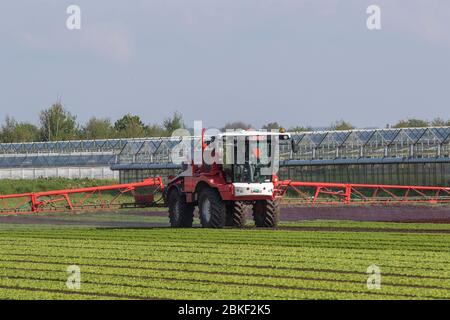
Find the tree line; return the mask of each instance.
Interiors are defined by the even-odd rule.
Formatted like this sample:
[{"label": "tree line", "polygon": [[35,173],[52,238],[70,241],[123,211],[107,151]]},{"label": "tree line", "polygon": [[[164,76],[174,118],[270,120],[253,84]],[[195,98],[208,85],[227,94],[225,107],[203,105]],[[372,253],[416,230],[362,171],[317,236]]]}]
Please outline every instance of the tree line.
[{"label": "tree line", "polygon": [[[26,122],[20,122],[7,115],[0,129],[0,143],[70,140],[128,138],[153,137],[170,136],[174,130],[186,127],[181,113],[175,112],[172,116],[165,118],[161,124],[145,124],[138,115],[128,113],[114,122],[107,118],[92,117],[84,124],[77,123],[77,117],[70,112],[58,101],[48,108],[43,110],[39,114],[39,125]],[[439,118],[430,121],[412,118],[399,121],[393,125],[386,125],[387,128],[421,127],[436,126],[450,126],[450,121]],[[285,128],[277,122],[270,122],[261,127],[266,130],[285,129],[292,132],[311,131],[313,127],[300,126]],[[228,129],[247,129],[254,128],[252,124],[240,121],[226,123],[220,130],[224,131]],[[329,125],[326,129],[335,130],[350,130],[356,128],[350,123],[342,119]]]},{"label": "tree line", "polygon": [[96,139],[131,138],[135,138],[153,136],[170,136],[173,131],[185,126],[182,116],[179,112],[175,112],[172,116],[165,119],[162,124],[145,124],[138,115],[126,114],[113,123],[110,119],[93,117],[88,120],[85,124],[79,124],[75,115],[66,110],[61,102],[57,102],[47,109],[43,110],[39,113],[39,125],[35,125],[27,122],[19,122],[7,115],[4,122],[0,129],[0,142],[6,143],[17,142],[50,141]]}]

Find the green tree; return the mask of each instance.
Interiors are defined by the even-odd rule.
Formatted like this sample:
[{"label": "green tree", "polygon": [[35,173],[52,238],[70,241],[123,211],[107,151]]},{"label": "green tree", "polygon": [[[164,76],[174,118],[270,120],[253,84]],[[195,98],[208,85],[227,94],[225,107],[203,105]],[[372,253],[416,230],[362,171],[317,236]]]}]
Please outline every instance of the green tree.
[{"label": "green tree", "polygon": [[66,110],[60,102],[56,102],[49,108],[41,111],[39,116],[40,120],[40,126],[41,136],[43,141],[69,140],[77,138],[77,129],[76,116],[73,116],[70,112]]},{"label": "green tree", "polygon": [[161,125],[157,124],[153,124],[146,126],[145,130],[146,132],[146,136],[151,137],[159,137],[166,136],[167,134],[166,130]]},{"label": "green tree", "polygon": [[114,131],[110,119],[104,118],[105,119],[93,117],[88,120],[88,122],[82,127],[81,134],[82,138],[89,139],[108,139],[113,137]]},{"label": "green tree", "polygon": [[252,126],[253,125],[240,121],[236,121],[234,122],[230,122],[226,123],[224,127],[220,129],[223,131],[230,130],[240,130],[238,129],[246,130],[251,128]]},{"label": "green tree", "polygon": [[26,142],[39,141],[40,137],[40,133],[38,128],[34,125],[30,123],[22,122],[17,122],[13,117],[6,116],[5,121],[0,130],[0,141],[5,143],[20,142]]},{"label": "green tree", "polygon": [[30,123],[22,122],[16,124],[15,131],[15,141],[18,142],[30,142],[39,141],[40,139],[40,131],[38,127]]},{"label": "green tree", "polygon": [[446,121],[442,118],[438,117],[434,119],[431,122],[431,126],[439,127],[440,126],[450,126],[450,120]]},{"label": "green tree", "polygon": [[16,123],[15,119],[7,115],[5,119],[4,123],[1,128],[0,135],[1,141],[7,143],[15,142],[14,139],[14,129],[16,125]]},{"label": "green tree", "polygon": [[342,130],[351,130],[355,128],[352,124],[343,120],[339,120],[331,124],[330,127],[331,130],[337,130],[335,131]]},{"label": "green tree", "polygon": [[114,128],[118,136],[122,138],[133,138],[144,137],[146,133],[145,126],[138,115],[133,115],[128,113],[114,123]]},{"label": "green tree", "polygon": [[305,132],[312,131],[312,128],[310,127],[297,126],[293,127],[290,127],[288,130],[288,132]]},{"label": "green tree", "polygon": [[163,126],[166,131],[167,135],[171,135],[175,130],[180,129],[185,127],[183,120],[182,114],[177,111],[171,116],[173,117],[166,118],[163,122]]},{"label": "green tree", "polygon": [[412,119],[407,119],[398,121],[394,126],[393,124],[393,128],[405,128],[422,127],[426,127],[430,126],[430,123],[428,121],[414,118],[410,118]]},{"label": "green tree", "polygon": [[262,129],[269,131],[274,130],[278,130],[283,127],[277,123],[279,122],[270,122],[262,126]]}]

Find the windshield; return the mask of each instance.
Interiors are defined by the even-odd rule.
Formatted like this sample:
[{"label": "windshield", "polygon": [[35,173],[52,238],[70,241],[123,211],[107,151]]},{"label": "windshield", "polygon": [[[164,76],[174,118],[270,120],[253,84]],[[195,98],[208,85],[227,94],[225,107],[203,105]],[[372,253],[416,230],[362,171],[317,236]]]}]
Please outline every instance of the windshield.
[{"label": "windshield", "polygon": [[223,160],[223,168],[227,182],[256,183],[270,182],[272,178],[272,170],[270,170],[272,162],[271,137],[260,139],[254,139],[250,141],[251,137],[245,137],[242,141],[235,138],[228,140],[224,139],[223,144],[224,147],[222,152]]},{"label": "windshield", "polygon": [[253,183],[257,183],[270,182],[271,180],[271,175],[262,175],[261,170],[264,167],[268,167],[260,164],[237,164],[233,166],[233,182]]}]

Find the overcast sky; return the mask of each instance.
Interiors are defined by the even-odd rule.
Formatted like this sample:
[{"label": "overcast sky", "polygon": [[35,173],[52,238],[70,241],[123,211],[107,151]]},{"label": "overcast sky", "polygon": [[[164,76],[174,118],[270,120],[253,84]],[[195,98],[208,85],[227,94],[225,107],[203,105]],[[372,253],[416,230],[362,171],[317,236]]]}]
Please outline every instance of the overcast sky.
[{"label": "overcast sky", "polygon": [[[258,126],[271,121],[277,121],[287,127],[297,125],[325,126],[338,119],[345,119],[360,127],[384,126],[402,118],[417,117],[431,119],[438,116],[450,119],[450,1],[446,0],[139,0],[128,1],[108,0],[11,0],[0,2],[0,118],[8,114],[19,120],[37,122],[37,114],[60,96],[65,106],[83,122],[92,116],[116,119],[127,112],[139,114],[146,123],[160,122],[175,110],[182,112],[188,125],[192,126],[193,120],[203,120],[206,126],[221,126],[225,121],[244,120]],[[369,31],[366,26],[366,9],[371,3],[381,6],[381,31]],[[81,30],[67,30],[66,25],[66,7],[71,4],[79,5],[82,11]]]}]

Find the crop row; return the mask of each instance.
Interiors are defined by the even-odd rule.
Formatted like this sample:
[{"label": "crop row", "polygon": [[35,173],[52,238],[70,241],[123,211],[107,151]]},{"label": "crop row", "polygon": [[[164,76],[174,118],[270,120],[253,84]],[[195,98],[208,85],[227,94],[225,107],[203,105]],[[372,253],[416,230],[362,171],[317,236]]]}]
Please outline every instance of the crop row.
[{"label": "crop row", "polygon": [[[266,293],[275,298],[289,297],[296,298],[303,296],[305,291],[318,291],[339,294],[367,294],[389,298],[390,296],[410,298],[418,297],[433,298],[449,298],[448,290],[411,287],[383,286],[382,290],[374,292],[369,291],[364,282],[354,282],[332,281],[317,279],[296,279],[284,280],[265,277],[255,277],[224,275],[215,275],[196,273],[188,274],[170,271],[154,271],[150,274],[141,275],[137,274],[127,276],[110,273],[102,274],[97,267],[87,268],[83,273],[82,284],[90,292],[98,292],[104,294],[117,294],[118,288],[122,294],[131,295],[135,291],[157,289],[161,290],[184,291],[183,295],[192,295],[205,297],[209,295],[224,294],[246,298],[258,298]],[[0,283],[13,280],[54,281],[57,289],[62,289],[65,285],[64,273],[53,270],[49,271],[27,270],[19,270],[11,268],[12,269],[3,269],[0,278]],[[155,296],[147,292],[145,298]],[[104,289],[98,290],[92,290],[96,286]]]},{"label": "crop row", "polygon": [[[440,234],[425,234],[349,232],[298,232],[279,230],[237,230],[167,229],[130,230],[74,228],[28,229],[0,230],[0,245],[2,252],[0,259],[0,291],[4,288],[0,298],[36,296],[63,297],[70,294],[74,298],[92,297],[103,298],[146,298],[225,299],[231,298],[254,299],[351,298],[450,298],[450,241],[450,235]],[[66,288],[66,267],[73,264],[80,265],[82,272],[82,289],[77,293]],[[382,268],[382,290],[367,290],[365,268],[374,263]]]},{"label": "crop row", "polygon": [[420,256],[415,253],[384,250],[375,251],[371,250],[344,250],[333,248],[323,248],[319,249],[315,248],[286,248],[282,246],[269,248],[265,245],[255,246],[238,245],[236,246],[225,246],[219,245],[215,248],[193,244],[189,244],[172,242],[168,243],[164,242],[133,243],[132,247],[127,243],[123,243],[117,244],[106,241],[85,241],[81,240],[76,242],[66,240],[62,240],[48,243],[42,240],[27,240],[21,241],[13,241],[6,245],[2,245],[3,248],[9,247],[18,248],[22,251],[28,248],[31,250],[38,247],[41,250],[57,250],[57,249],[74,251],[78,249],[89,250],[101,250],[116,251],[118,255],[123,251],[131,253],[139,256],[140,252],[174,252],[196,254],[219,255],[234,255],[237,251],[244,256],[251,255],[256,256],[261,259],[268,258],[273,260],[275,255],[277,260],[287,262],[291,261],[296,263],[299,257],[315,256],[347,259],[352,258],[360,260],[363,259],[371,259],[380,260],[397,263],[399,266],[403,266],[403,262],[409,264],[413,269],[416,264],[422,265],[428,261],[435,267],[446,270],[449,253],[430,254]]},{"label": "crop row", "polygon": [[82,294],[70,291],[52,290],[48,289],[32,287],[4,286],[0,286],[0,300],[8,300],[12,299],[19,300],[54,300],[59,299],[64,300],[68,299],[77,300],[91,299],[89,300],[99,299],[103,300],[110,299],[119,299],[119,296],[113,296],[93,294]]},{"label": "crop row", "polygon": [[72,247],[68,246],[52,248],[35,246],[12,248],[4,247],[3,256],[9,255],[19,258],[26,258],[32,256],[44,259],[48,258],[69,257],[74,261],[84,257],[90,259],[108,261],[138,265],[151,261],[158,261],[158,259],[169,260],[175,263],[185,263],[207,265],[230,265],[249,266],[284,269],[309,268],[324,269],[328,266],[347,272],[364,272],[369,265],[375,262],[383,267],[383,271],[390,274],[397,274],[400,270],[402,275],[421,276],[433,276],[441,278],[450,277],[448,265],[439,262],[414,260],[405,259],[401,261],[381,254],[378,258],[373,257],[353,256],[351,252],[344,254],[337,252],[320,252],[323,254],[314,254],[314,252],[305,252],[301,254],[293,252],[291,256],[285,255],[281,257],[276,254],[260,256],[257,252],[251,252],[246,249],[238,250],[234,253],[230,252],[211,252],[172,250],[159,247],[153,250],[141,250],[109,247],[89,248],[83,245],[79,247]]},{"label": "crop row", "polygon": [[[146,238],[134,238],[130,236],[128,239],[124,239],[111,241],[112,244],[119,243],[135,242],[138,246],[140,242],[146,243],[171,242],[177,243],[181,241],[186,243],[195,244],[215,243],[217,245],[237,245],[260,246],[270,247],[301,248],[307,247],[324,248],[355,249],[363,249],[368,251],[389,249],[390,250],[399,250],[420,251],[442,253],[449,252],[450,248],[448,241],[450,237],[433,239],[433,241],[425,241],[426,239],[412,243],[406,238],[397,240],[389,238],[385,240],[380,239],[352,238],[331,238],[317,237],[311,233],[303,238],[278,240],[274,241],[255,239],[249,239],[253,235],[250,233],[245,237],[230,239],[223,237],[219,239],[206,236],[200,236],[189,238],[178,239],[172,236],[170,237],[150,235]],[[73,240],[81,240],[82,238],[68,237],[42,237],[18,236],[14,234],[12,236],[16,240],[40,239],[57,242],[61,239],[68,241]],[[99,237],[83,238],[91,241],[105,241],[109,242],[110,239]]]},{"label": "crop row", "polygon": [[[122,238],[126,239],[131,236],[136,237],[161,236],[181,238],[191,238],[196,236],[200,233],[205,236],[219,239],[226,233],[227,239],[242,238],[242,234],[251,234],[253,238],[261,240],[266,239],[276,240],[289,238],[291,239],[302,238],[307,234],[312,233],[307,231],[301,232],[286,232],[286,230],[269,230],[247,229],[237,230],[239,229],[229,229],[217,230],[196,228],[190,229],[153,229],[149,236],[147,229],[127,229],[115,230],[112,234],[110,229],[97,230],[86,228],[60,230],[58,225],[58,229],[51,230],[53,236],[60,236],[64,237],[69,235],[77,237],[84,236],[93,236],[105,238],[111,238],[118,240]],[[381,232],[374,232],[358,231],[352,232],[344,230],[340,231],[325,231],[313,231],[319,237],[332,238],[336,235],[340,238],[352,239],[353,238],[370,238],[375,239],[394,238],[392,239],[406,238],[412,240],[444,238],[442,239],[447,239],[450,235],[443,233],[423,233],[395,232],[388,230]],[[48,230],[31,229],[25,229],[14,229],[14,234],[19,235],[48,236]],[[11,230],[0,230],[0,236],[10,236]]]},{"label": "crop row", "polygon": [[[277,245],[263,242],[255,244],[241,243],[222,243],[212,242],[216,245],[212,246],[209,242],[181,242],[172,240],[160,239],[149,239],[146,241],[131,240],[127,241],[114,241],[98,239],[57,239],[51,238],[47,239],[37,238],[24,238],[16,239],[12,238],[10,239],[0,239],[0,244],[7,245],[24,245],[31,244],[35,245],[38,244],[52,246],[63,244],[70,244],[72,247],[74,243],[82,242],[84,245],[97,246],[107,246],[119,248],[123,247],[127,247],[130,242],[137,248],[143,249],[163,245],[169,247],[191,249],[212,252],[220,248],[221,251],[226,250],[236,250],[236,248],[251,248],[252,251],[256,251],[261,248],[274,248],[273,252],[280,252],[281,249],[287,252],[302,252],[309,249],[316,252],[322,249],[315,247],[311,248],[312,244],[323,245],[323,250],[329,250],[333,249],[345,251],[347,249],[328,247],[333,245],[335,242],[330,243],[330,241],[322,240],[304,240],[299,242],[297,246],[287,246],[282,243]],[[418,253],[414,251],[408,251],[393,249],[387,245],[382,247],[383,252],[391,252],[412,257],[415,256],[423,259],[424,255],[429,257],[438,256],[443,254],[447,254],[447,251],[441,252],[431,251]],[[353,247],[349,248],[353,252],[363,252],[367,254],[372,254],[376,255],[378,250],[370,250],[374,247],[366,244],[366,246]],[[201,240],[210,240],[204,238]]]},{"label": "crop row", "polygon": [[[45,255],[38,255],[25,252],[16,254],[5,252],[1,261],[23,261],[39,263],[56,263],[67,265],[74,263],[81,265],[85,265],[138,270],[154,271],[159,268],[163,270],[176,268],[176,270],[191,270],[195,272],[221,273],[226,272],[233,272],[243,274],[257,274],[263,276],[282,277],[286,278],[293,277],[317,277],[317,274],[326,274],[329,279],[347,280],[357,275],[359,281],[367,276],[364,272],[369,264],[363,262],[342,264],[328,259],[317,259],[310,261],[300,261],[296,264],[290,266],[276,265],[276,269],[268,268],[263,269],[261,265],[255,264],[246,266],[229,259],[218,257],[214,262],[206,257],[206,261],[201,263],[195,261],[202,261],[201,256],[183,255],[178,255],[176,260],[168,259],[166,255],[152,256],[155,260],[149,260],[119,257],[115,255],[110,256],[107,254],[102,257],[102,253],[79,252],[80,255],[66,256],[63,251],[59,255],[53,252],[53,256]],[[419,286],[434,286],[445,288],[449,286],[449,273],[437,271],[429,271],[413,274],[392,273],[392,268],[382,265],[385,278],[389,276],[394,280],[388,283],[399,284],[410,284]],[[406,267],[404,271],[409,271]]]},{"label": "crop row", "polygon": [[[141,270],[144,272],[151,272],[161,270],[171,270],[183,272],[189,271],[212,274],[228,274],[260,276],[289,279],[299,277],[316,277],[319,275],[326,278],[341,280],[354,279],[356,275],[360,279],[366,279],[367,276],[365,272],[357,271],[343,270],[343,266],[335,265],[331,262],[324,266],[316,267],[312,264],[308,265],[302,264],[295,268],[265,268],[257,266],[250,266],[234,265],[229,263],[203,264],[194,264],[188,261],[167,261],[162,257],[158,260],[141,262],[135,261],[121,261],[85,257],[87,258],[57,257],[16,257],[12,255],[8,255],[1,259],[0,263],[18,262],[41,264],[57,264],[65,266],[72,264],[88,266],[116,268],[117,270],[130,268],[134,270]],[[449,277],[444,277],[439,273],[430,272],[425,275],[411,275],[407,274],[386,272],[383,265],[383,276],[393,280],[388,283],[397,284],[410,284],[426,286],[434,286],[444,288],[449,288]]]},{"label": "crop row", "polygon": [[[295,232],[282,230],[262,231],[258,233],[253,230],[241,230],[237,232],[234,230],[226,230],[214,231],[198,229],[185,229],[184,234],[179,230],[169,229],[161,230],[153,229],[144,233],[140,230],[136,230],[136,234],[130,231],[125,233],[117,230],[112,231],[107,229],[98,232],[88,229],[80,229],[71,231],[63,229],[59,231],[53,230],[44,230],[41,232],[16,230],[13,232],[9,231],[0,233],[0,237],[9,237],[13,234],[16,237],[52,238],[77,239],[81,238],[113,240],[116,241],[127,241],[131,239],[141,241],[152,239],[163,239],[168,240],[172,239],[194,241],[199,238],[206,238],[234,243],[236,240],[251,243],[266,241],[270,240],[274,244],[308,239],[344,241],[355,241],[368,240],[385,243],[390,242],[394,245],[410,244],[422,246],[427,245],[431,245],[448,248],[450,235],[444,234],[418,234],[404,233],[364,232],[340,232],[318,231],[303,231]],[[222,236],[226,234],[226,239]]]},{"label": "crop row", "polygon": [[[340,270],[317,270],[313,269],[293,270],[261,270],[257,268],[233,266],[216,266],[180,264],[176,265],[167,262],[147,263],[141,265],[106,263],[105,262],[99,263],[93,259],[81,259],[77,262],[83,269],[94,273],[100,270],[112,274],[116,274],[132,276],[152,274],[151,275],[168,272],[174,272],[186,275],[197,274],[259,278],[270,278],[277,281],[288,282],[298,280],[322,280],[334,282],[347,282],[360,285],[365,283],[367,276],[364,272],[340,272]],[[445,280],[437,278],[421,278],[406,276],[395,276],[387,274],[383,276],[383,281],[384,285],[398,286],[407,286],[450,290],[450,279]],[[36,259],[18,260],[10,258],[0,260],[0,267],[6,268],[31,268],[56,267],[63,268],[74,261],[69,258],[62,258],[43,260]]]},{"label": "crop row", "polygon": [[421,276],[433,276],[444,279],[450,276],[447,265],[427,261],[407,260],[401,261],[380,255],[376,260],[372,257],[363,257],[355,258],[350,254],[337,254],[333,257],[333,252],[329,252],[322,255],[315,255],[311,253],[298,254],[294,253],[290,256],[279,257],[275,254],[271,256],[266,254],[263,258],[254,252],[252,253],[245,250],[234,253],[186,252],[173,250],[171,256],[171,250],[158,249],[145,251],[138,251],[122,249],[118,250],[110,247],[90,248],[82,247],[44,248],[36,246],[26,248],[12,249],[4,248],[3,256],[9,255],[18,258],[26,258],[32,256],[44,259],[48,258],[69,257],[74,261],[84,257],[90,259],[127,263],[137,265],[148,262],[158,261],[158,259],[169,260],[175,263],[185,263],[207,265],[232,265],[249,266],[284,269],[309,268],[324,269],[328,267],[337,268],[345,272],[364,272],[369,265],[375,262],[382,267],[385,273],[394,274],[401,272],[402,275]]},{"label": "crop row", "polygon": [[[371,259],[382,260],[388,262],[393,262],[401,266],[406,263],[413,267],[415,265],[430,262],[432,266],[441,269],[448,269],[448,261],[450,254],[446,252],[419,254],[415,252],[405,251],[394,251],[385,249],[381,250],[363,250],[349,249],[345,250],[334,248],[320,247],[322,248],[300,247],[295,248],[280,246],[270,248],[266,245],[258,245],[250,246],[241,244],[239,245],[218,245],[212,246],[208,244],[185,243],[173,242],[131,242],[127,243],[121,242],[118,243],[114,242],[95,240],[81,240],[77,241],[63,240],[48,242],[42,239],[21,239],[20,241],[14,240],[5,240],[0,242],[4,248],[9,246],[23,250],[27,248],[31,249],[38,247],[42,250],[52,250],[63,249],[77,250],[77,248],[97,250],[102,250],[117,251],[118,255],[122,251],[131,252],[135,255],[144,252],[150,251],[155,252],[172,252],[215,255],[233,255],[238,252],[245,256],[248,255],[257,255],[258,258],[266,258],[273,259],[275,255],[278,260],[297,262],[297,258],[310,255],[315,258],[319,252],[321,257],[337,258],[350,259]],[[132,248],[128,243],[133,243]]]},{"label": "crop row", "polygon": [[[338,297],[346,299],[351,298],[402,298],[402,296],[378,295],[369,293],[347,292],[308,289],[302,290],[294,290],[283,288],[277,288],[254,286],[246,286],[231,284],[224,285],[219,283],[209,282],[189,282],[172,279],[133,279],[120,277],[87,275],[83,274],[80,293],[96,294],[104,296],[116,295],[128,298],[140,298],[151,299],[156,297],[166,299],[230,299],[234,298],[251,299],[304,299],[325,298],[330,299]],[[21,274],[14,270],[14,274],[9,277],[0,277],[0,286],[6,285],[15,287],[57,290],[73,292],[65,287],[65,279],[63,273],[50,274],[48,271],[42,274],[30,271]]]}]

